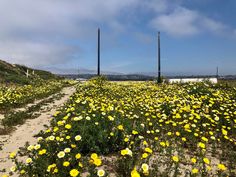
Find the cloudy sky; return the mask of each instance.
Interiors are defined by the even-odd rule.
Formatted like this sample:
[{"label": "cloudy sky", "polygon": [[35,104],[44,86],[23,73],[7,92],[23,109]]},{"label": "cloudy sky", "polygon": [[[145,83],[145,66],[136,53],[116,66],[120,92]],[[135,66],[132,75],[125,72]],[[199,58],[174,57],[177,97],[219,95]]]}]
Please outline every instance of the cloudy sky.
[{"label": "cloudy sky", "polygon": [[221,74],[236,74],[236,0],[228,0],[224,1],[220,0],[0,0],[0,59],[13,63],[23,64],[32,67],[50,70],[54,72],[73,72],[79,69],[96,69],[97,28],[101,27],[101,66],[103,71],[108,71],[125,73],[156,72],[157,68],[157,31],[161,31],[161,45],[162,69],[165,74],[215,74],[217,65]]}]

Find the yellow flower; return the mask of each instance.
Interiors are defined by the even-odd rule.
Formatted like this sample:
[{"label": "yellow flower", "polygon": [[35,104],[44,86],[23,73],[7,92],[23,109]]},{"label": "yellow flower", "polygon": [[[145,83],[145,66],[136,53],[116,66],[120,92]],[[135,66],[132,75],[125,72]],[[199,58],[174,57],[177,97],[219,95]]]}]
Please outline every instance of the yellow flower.
[{"label": "yellow flower", "polygon": [[192,171],[193,175],[194,174],[198,173],[199,170],[197,168],[193,168]]},{"label": "yellow flower", "polygon": [[173,156],[172,159],[174,162],[179,162],[179,160],[178,156]]},{"label": "yellow flower", "polygon": [[180,132],[176,132],[176,136],[180,136]]},{"label": "yellow flower", "polygon": [[93,160],[98,158],[98,155],[96,153],[92,153],[91,156],[91,157]]},{"label": "yellow flower", "polygon": [[203,158],[204,163],[209,164],[210,162],[208,158]]},{"label": "yellow flower", "polygon": [[26,171],[25,170],[21,170],[20,173],[21,174],[25,174]]},{"label": "yellow flower", "polygon": [[173,134],[170,132],[168,132],[167,135],[170,136]]},{"label": "yellow flower", "polygon": [[140,177],[140,175],[137,171],[135,166],[134,168],[131,172],[131,177]]},{"label": "yellow flower", "polygon": [[202,137],[201,139],[206,142],[208,142],[208,139],[206,137]]},{"label": "yellow flower", "polygon": [[153,152],[152,149],[148,148],[145,148],[145,152],[152,153]]},{"label": "yellow flower", "polygon": [[54,173],[58,173],[58,168],[55,168],[53,172]]},{"label": "yellow flower", "polygon": [[191,162],[194,163],[196,163],[197,159],[195,158],[191,158]]},{"label": "yellow flower", "polygon": [[53,131],[56,132],[60,129],[58,127],[54,127]]},{"label": "yellow flower", "polygon": [[12,159],[16,157],[16,153],[14,152],[13,152],[8,156]]},{"label": "yellow flower", "polygon": [[109,115],[108,118],[110,121],[114,121],[114,118],[113,117]]},{"label": "yellow flower", "polygon": [[124,130],[123,125],[118,125],[117,129],[118,128],[120,130]]},{"label": "yellow flower", "polygon": [[41,155],[45,154],[46,153],[46,149],[43,149],[39,151],[38,154]]},{"label": "yellow flower", "polygon": [[78,165],[80,166],[78,167],[81,167],[82,169],[83,165],[80,161]]},{"label": "yellow flower", "polygon": [[227,171],[227,166],[226,168],[224,164],[218,164],[218,166],[217,166],[219,170],[225,171],[226,169]]},{"label": "yellow flower", "polygon": [[97,172],[97,176],[102,177],[105,175],[105,171],[103,169],[99,169]]},{"label": "yellow flower", "polygon": [[143,145],[148,145],[147,141],[145,139],[143,142]]},{"label": "yellow flower", "polygon": [[66,124],[65,127],[67,129],[71,129],[71,125],[70,124]]},{"label": "yellow flower", "polygon": [[121,150],[121,155],[123,156],[127,155],[132,156],[132,152],[129,148],[125,148],[127,149]]},{"label": "yellow flower", "polygon": [[102,162],[103,161],[99,158],[95,159],[94,160],[94,164],[97,166],[101,166]]},{"label": "yellow flower", "polygon": [[138,131],[134,130],[132,130],[132,134],[134,135],[138,134]]},{"label": "yellow flower", "polygon": [[160,145],[164,147],[166,146],[165,142],[160,142]]},{"label": "yellow flower", "polygon": [[1,177],[9,177],[9,176],[5,174]]},{"label": "yellow flower", "polygon": [[130,141],[128,140],[130,139],[126,137],[124,140],[126,142]]},{"label": "yellow flower", "polygon": [[142,156],[143,160],[144,159],[148,157],[148,153],[143,153]]},{"label": "yellow flower", "polygon": [[73,177],[77,177],[79,175],[79,171],[76,169],[72,169],[70,172],[70,176]]},{"label": "yellow flower", "polygon": [[32,162],[32,159],[31,158],[27,158],[26,161],[27,165],[28,164]]},{"label": "yellow flower", "polygon": [[128,154],[128,150],[126,149],[122,150],[121,151],[121,155],[124,156],[127,154]]},{"label": "yellow flower", "polygon": [[201,142],[199,142],[198,145],[200,147],[203,149],[205,149],[205,144]]},{"label": "yellow flower", "polygon": [[56,167],[56,164],[52,164],[48,166],[47,171],[48,172],[52,171],[50,170]]},{"label": "yellow flower", "polygon": [[74,148],[78,147],[74,144],[71,144],[72,149],[73,148]]},{"label": "yellow flower", "polygon": [[81,154],[79,153],[77,153],[75,157],[77,158],[75,159],[80,159],[81,158]]},{"label": "yellow flower", "polygon": [[61,126],[65,123],[62,121],[58,121],[57,124],[59,126]]},{"label": "yellow flower", "polygon": [[63,161],[63,166],[68,167],[70,164],[70,162],[66,161],[64,163]]},{"label": "yellow flower", "polygon": [[222,134],[226,136],[227,136],[228,132],[226,131],[228,130],[222,129]]}]

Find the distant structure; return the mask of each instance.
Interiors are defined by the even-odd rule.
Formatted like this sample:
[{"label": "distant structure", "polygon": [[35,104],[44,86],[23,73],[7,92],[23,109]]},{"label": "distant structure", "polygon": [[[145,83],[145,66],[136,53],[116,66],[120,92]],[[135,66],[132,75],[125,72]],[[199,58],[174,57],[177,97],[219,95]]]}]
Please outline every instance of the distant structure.
[{"label": "distant structure", "polygon": [[218,80],[219,76],[219,72],[218,67],[217,65],[216,72],[216,77]]},{"label": "distant structure", "polygon": [[[27,78],[32,75],[29,73],[29,69],[27,69],[26,72],[23,73],[25,73]],[[35,73],[33,69],[32,74],[33,76]]]},{"label": "distant structure", "polygon": [[160,32],[158,32],[158,83],[161,83],[161,69],[160,56]]},{"label": "distant structure", "polygon": [[171,83],[182,83],[195,82],[199,82],[208,81],[212,83],[217,83],[218,81],[218,79],[216,78],[175,78],[173,79],[168,79],[168,82]]},{"label": "distant structure", "polygon": [[97,50],[98,53],[98,57],[97,66],[97,75],[100,76],[100,28],[98,28],[98,45],[97,43],[98,47],[97,45],[98,52]]}]

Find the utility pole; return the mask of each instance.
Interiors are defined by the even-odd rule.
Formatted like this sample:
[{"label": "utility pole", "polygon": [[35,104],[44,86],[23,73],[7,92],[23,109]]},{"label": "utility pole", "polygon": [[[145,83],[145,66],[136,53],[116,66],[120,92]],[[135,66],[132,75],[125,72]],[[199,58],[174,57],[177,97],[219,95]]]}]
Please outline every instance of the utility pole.
[{"label": "utility pole", "polygon": [[97,69],[97,75],[100,76],[100,28],[98,28],[98,45],[97,43],[98,47],[97,46],[98,51],[96,52],[98,52],[98,56]]},{"label": "utility pole", "polygon": [[160,32],[158,32],[158,83],[161,83],[161,68],[160,55]]},{"label": "utility pole", "polygon": [[219,74],[219,72],[218,67],[217,65],[216,72],[216,76],[218,80]]}]

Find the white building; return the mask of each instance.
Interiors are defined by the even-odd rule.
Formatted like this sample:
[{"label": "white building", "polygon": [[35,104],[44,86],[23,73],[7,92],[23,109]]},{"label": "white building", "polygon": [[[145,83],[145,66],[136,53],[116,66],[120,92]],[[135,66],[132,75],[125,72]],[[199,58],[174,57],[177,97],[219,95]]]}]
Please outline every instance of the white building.
[{"label": "white building", "polygon": [[171,83],[180,83],[195,82],[199,82],[208,81],[212,83],[216,83],[218,82],[217,78],[176,78],[172,79],[168,79],[168,82]]}]

